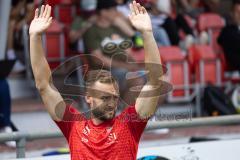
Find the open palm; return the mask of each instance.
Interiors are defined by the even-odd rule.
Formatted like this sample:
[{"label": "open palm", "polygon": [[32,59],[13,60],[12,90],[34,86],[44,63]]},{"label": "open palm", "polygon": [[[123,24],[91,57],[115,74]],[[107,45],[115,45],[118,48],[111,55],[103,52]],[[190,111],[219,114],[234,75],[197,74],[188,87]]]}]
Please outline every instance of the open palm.
[{"label": "open palm", "polygon": [[130,21],[135,28],[141,32],[146,31],[151,31],[152,29],[151,21],[149,16],[145,8],[138,3],[135,2],[137,1],[133,1],[133,2],[134,3],[130,4],[131,15],[129,17]]},{"label": "open palm", "polygon": [[36,9],[35,12],[35,16],[30,25],[29,32],[29,34],[41,34],[43,32],[51,25],[52,21],[52,17],[50,16],[51,14],[51,6],[47,5],[46,6],[42,5],[41,10],[39,15],[39,9]]}]

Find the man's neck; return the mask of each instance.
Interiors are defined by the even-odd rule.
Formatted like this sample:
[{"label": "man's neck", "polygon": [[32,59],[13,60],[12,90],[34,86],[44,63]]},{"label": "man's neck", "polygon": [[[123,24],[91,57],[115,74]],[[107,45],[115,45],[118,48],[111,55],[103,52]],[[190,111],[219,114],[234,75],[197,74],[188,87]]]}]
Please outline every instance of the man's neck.
[{"label": "man's neck", "polygon": [[105,121],[100,120],[96,118],[94,118],[93,117],[92,122],[94,125],[99,125],[103,123]]},{"label": "man's neck", "polygon": [[106,123],[104,124],[109,125],[111,125],[111,122],[114,122],[112,120],[114,119],[103,120],[99,120],[101,119],[95,118],[92,114],[92,118],[91,121],[93,125],[98,126],[104,123],[105,121]]}]

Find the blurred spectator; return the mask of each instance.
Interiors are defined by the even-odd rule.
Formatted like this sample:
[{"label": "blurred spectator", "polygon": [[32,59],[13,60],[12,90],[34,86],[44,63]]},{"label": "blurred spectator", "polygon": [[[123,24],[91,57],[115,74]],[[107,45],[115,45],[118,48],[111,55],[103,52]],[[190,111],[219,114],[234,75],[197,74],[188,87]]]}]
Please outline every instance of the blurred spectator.
[{"label": "blurred spectator", "polygon": [[117,17],[112,17],[112,20],[111,20],[114,26],[118,27],[123,33],[132,38],[133,43],[135,48],[142,48],[143,46],[143,41],[141,36],[140,33],[136,32],[135,31],[131,26],[131,24],[128,18],[128,17],[130,13],[129,5],[131,1],[129,0],[115,0],[116,6],[116,11],[115,16]]},{"label": "blurred spectator", "polygon": [[126,17],[128,17],[130,15],[130,11],[129,7],[130,1],[128,0],[115,0],[118,5],[117,6],[117,11],[119,12]]},{"label": "blurred spectator", "polygon": [[182,14],[186,14],[193,18],[193,19],[197,19],[200,14],[206,12],[218,13],[220,2],[219,0],[201,0],[203,1],[197,0],[174,0],[177,6],[177,12]]},{"label": "blurred spectator", "polygon": [[[159,47],[160,46],[170,46],[171,44],[170,40],[166,31],[162,26],[161,28],[161,23],[162,25],[165,18],[165,16],[161,15],[158,9],[157,8],[157,7],[152,8],[153,7],[152,6],[148,6],[151,7],[151,9],[152,7],[151,12],[149,12],[153,28],[154,37]],[[163,8],[165,7],[161,6],[162,9],[166,11],[164,12],[169,12],[168,7],[167,5],[165,9]]]},{"label": "blurred spectator", "polygon": [[21,0],[23,1],[17,0],[12,0],[12,8],[11,8],[9,24],[8,35],[7,53],[6,55],[8,59],[18,59],[13,69],[14,72],[20,72],[24,70],[25,69],[23,64],[25,59],[24,58],[23,52],[22,29],[24,25],[30,22],[34,14],[33,8],[34,4],[33,5],[33,0]]},{"label": "blurred spectator", "polygon": [[229,24],[225,27],[224,27],[218,39],[219,44],[221,45],[224,51],[225,57],[228,65],[234,69],[240,71],[240,29],[240,0],[235,0],[233,1],[232,12],[232,17],[233,19],[232,24]]},{"label": "blurred spectator", "polygon": [[[131,38],[125,33],[124,33],[120,27],[115,25],[113,18],[114,19],[118,19],[116,12],[116,4],[114,1],[110,0],[111,1],[104,0],[100,0],[99,2],[98,0],[97,12],[97,16],[96,23],[93,24],[87,31],[84,35],[85,53],[90,54],[95,54],[99,56],[100,57],[111,58],[112,55],[116,53],[116,52],[109,54],[108,54],[103,50],[104,44],[107,44],[107,42],[114,41],[118,41],[118,42],[122,41],[127,38]],[[106,67],[110,68],[111,67],[109,63],[106,63]],[[118,67],[122,67],[125,68],[123,64]],[[96,62],[91,62],[93,63],[92,66]]]},{"label": "blurred spectator", "polygon": [[[153,32],[155,40],[156,40],[157,44],[159,47],[162,46],[170,46],[171,44],[168,36],[165,30],[161,27],[157,26],[153,24],[152,23],[153,28]],[[156,17],[151,17],[153,21]]]},{"label": "blurred spectator", "polygon": [[203,0],[203,3],[205,12],[219,13],[220,4],[220,0]]},{"label": "blurred spectator", "polygon": [[114,2],[116,6],[114,8],[115,11],[112,12],[112,16],[109,15],[108,19],[111,21],[111,24],[121,30],[124,34],[132,39],[134,47],[137,48],[142,48],[143,46],[143,41],[141,35],[133,29],[131,24],[128,18],[128,14],[130,13],[129,8],[129,4],[127,0],[113,0],[113,4]]},{"label": "blurred spectator", "polygon": [[171,15],[172,14],[171,1],[169,0],[151,0],[150,3],[150,15],[152,19],[153,25],[153,26],[157,27],[161,27],[164,28],[167,33],[168,36],[171,43],[171,45],[179,45],[180,39],[181,41],[179,34],[179,29],[182,29],[186,34],[187,35],[192,35],[193,37],[193,32],[191,28],[188,25],[185,19],[180,15],[177,16],[176,19],[173,19]]},{"label": "blurred spectator", "polygon": [[[130,51],[126,49],[120,49],[119,45],[123,43],[127,43],[128,49],[131,45],[130,37],[135,33],[131,33],[130,27],[123,23],[117,23],[119,22],[124,22],[124,20],[119,17],[116,9],[116,4],[114,0],[98,0],[97,9],[97,18],[96,23],[92,25],[84,35],[84,39],[85,51],[86,54],[90,54],[97,57],[100,61],[100,62],[93,58],[90,59],[90,64],[92,69],[97,69],[102,68],[102,63],[104,64],[104,68],[110,70],[115,78],[119,81],[120,85],[121,92],[125,94],[125,91],[131,84],[126,83],[126,74],[130,71],[134,71],[139,69],[138,66],[129,64],[126,59],[125,55],[128,55],[129,57],[128,61],[133,61],[133,59],[130,55]],[[118,52],[118,56],[112,57]],[[138,84],[138,81],[133,83]],[[125,96],[129,98],[132,96]],[[127,28],[123,27],[127,26]]]},{"label": "blurred spectator", "polygon": [[92,14],[95,10],[97,1],[95,0],[81,0],[80,4],[82,12],[87,13],[89,13],[89,17],[78,16],[74,17],[74,19],[71,25],[70,30],[69,36],[70,42],[70,47],[72,51],[74,51],[82,53],[84,52],[84,47],[82,38],[83,34],[87,31],[88,27],[89,29],[95,21],[96,20],[96,16]]},{"label": "blurred spectator", "polygon": [[[176,22],[178,26],[183,26],[182,28],[186,30],[184,32],[191,34],[192,36],[194,32],[197,33],[197,28],[196,26],[198,18],[202,13],[214,13],[218,14],[219,13],[220,5],[220,1],[218,0],[201,0],[203,1],[197,0],[171,0],[174,2],[176,10],[178,16]],[[209,42],[210,37],[207,32],[208,31],[200,31],[196,40],[201,44],[208,44]],[[186,18],[189,25],[194,31],[188,30],[191,28],[187,28],[187,26],[183,23],[183,17],[185,20]]]},{"label": "blurred spectator", "polygon": [[[11,101],[9,87],[8,83],[6,79],[0,79],[0,133],[9,133],[13,132],[12,128],[11,127],[10,114],[11,116]],[[6,142],[7,145],[11,147],[16,147],[16,143],[13,141],[9,141],[11,142]]]},{"label": "blurred spectator", "polygon": [[129,0],[115,0],[116,4],[117,2],[117,8],[116,6],[117,10],[118,11],[124,15],[125,17],[129,17],[127,16],[131,13],[130,12],[128,4],[129,6]]},{"label": "blurred spectator", "polygon": [[181,14],[185,14],[193,18],[193,19],[197,19],[200,14],[204,12],[204,8],[202,7],[200,7],[200,0],[176,0],[175,3],[176,1],[177,9],[177,13]]},{"label": "blurred spectator", "polygon": [[81,7],[81,9],[85,11],[94,11],[96,8],[97,4],[97,0],[82,0],[80,1]]},{"label": "blurred spectator", "polygon": [[[84,48],[82,40],[83,35],[89,27],[91,27],[94,22],[95,24],[96,19],[96,15],[92,15],[87,18],[89,19],[85,19],[82,17],[76,16],[71,26],[70,36],[71,48],[76,51],[76,50],[79,52],[83,52]],[[122,13],[117,11],[115,7],[111,13],[113,15],[108,15],[108,20],[112,23],[110,24],[116,27],[123,32],[126,36],[131,37],[133,41],[136,48],[140,48],[143,47],[143,43],[140,34],[135,32],[130,23],[127,17],[125,17]],[[90,0],[92,1],[86,0],[82,0],[81,3],[81,9],[85,12],[92,12],[96,9],[97,1],[95,0]],[[117,2],[113,2],[116,3],[113,5],[117,6]]]}]

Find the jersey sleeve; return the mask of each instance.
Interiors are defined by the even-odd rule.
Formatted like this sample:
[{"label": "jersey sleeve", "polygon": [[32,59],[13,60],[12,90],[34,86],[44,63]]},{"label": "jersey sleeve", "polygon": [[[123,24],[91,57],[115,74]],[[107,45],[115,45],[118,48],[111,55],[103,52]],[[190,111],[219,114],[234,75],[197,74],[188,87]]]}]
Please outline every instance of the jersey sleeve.
[{"label": "jersey sleeve", "polygon": [[54,121],[61,131],[66,139],[68,140],[66,141],[69,141],[69,137],[72,130],[72,127],[73,129],[75,123],[80,121],[83,120],[84,120],[84,118],[78,110],[71,106],[66,106],[63,118],[61,121]]},{"label": "jersey sleeve", "polygon": [[144,130],[146,126],[149,119],[141,119],[138,115],[136,111],[135,106],[131,106],[127,107],[120,115],[119,118],[120,118],[122,122],[127,123],[128,126],[130,131],[131,131],[136,141],[139,141]]}]

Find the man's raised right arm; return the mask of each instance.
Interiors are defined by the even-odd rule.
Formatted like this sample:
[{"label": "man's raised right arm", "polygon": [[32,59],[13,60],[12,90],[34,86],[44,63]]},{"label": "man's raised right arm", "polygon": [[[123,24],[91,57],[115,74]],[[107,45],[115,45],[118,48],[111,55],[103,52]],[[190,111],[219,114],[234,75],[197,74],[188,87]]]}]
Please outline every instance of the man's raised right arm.
[{"label": "man's raised right arm", "polygon": [[[38,9],[36,9],[35,14],[35,16],[31,23],[29,30],[30,40],[30,56],[31,64],[35,80],[35,83],[38,90],[44,103],[45,107],[54,121],[59,121],[62,119],[64,111],[65,111],[65,104],[62,97],[55,87],[53,85],[51,81],[51,70],[45,57],[41,36],[42,38],[42,33],[50,26],[52,22],[51,11],[51,7],[48,5],[44,6],[44,4],[41,8],[40,15]],[[56,109],[57,105],[59,110],[56,113]]]}]

